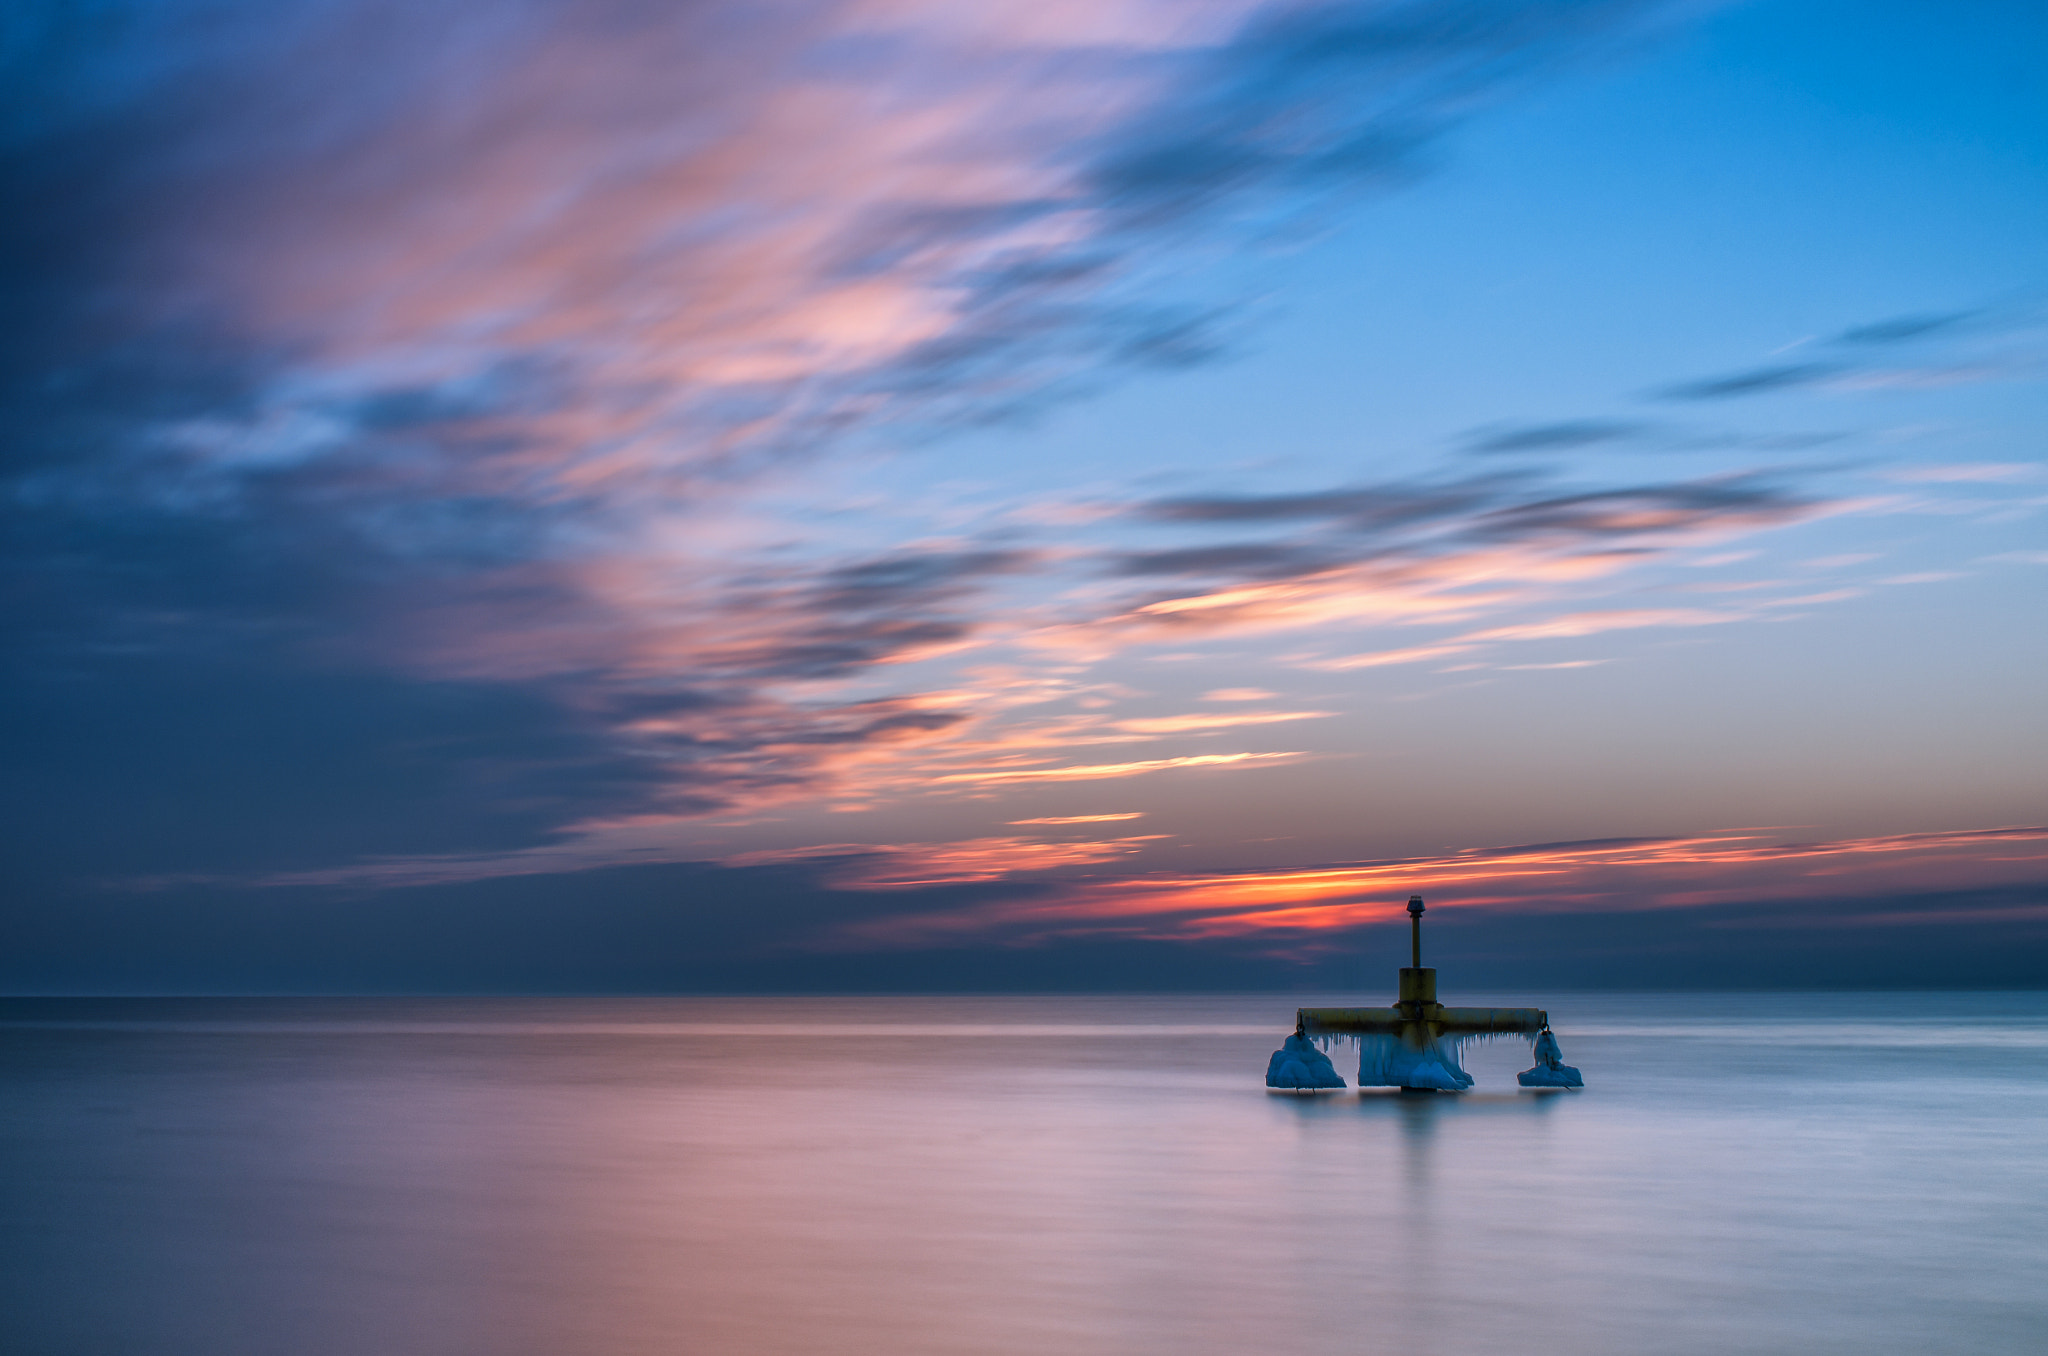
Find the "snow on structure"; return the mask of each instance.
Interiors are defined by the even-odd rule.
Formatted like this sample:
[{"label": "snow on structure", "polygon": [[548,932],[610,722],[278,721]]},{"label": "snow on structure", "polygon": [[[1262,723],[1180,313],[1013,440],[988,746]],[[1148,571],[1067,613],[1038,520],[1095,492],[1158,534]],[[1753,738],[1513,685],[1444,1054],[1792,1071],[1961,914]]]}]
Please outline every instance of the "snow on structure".
[{"label": "snow on structure", "polygon": [[1344,1088],[1346,1084],[1329,1059],[1309,1038],[1298,1032],[1286,1038],[1281,1048],[1271,1055],[1266,1083],[1268,1088],[1292,1091],[1312,1091]]}]

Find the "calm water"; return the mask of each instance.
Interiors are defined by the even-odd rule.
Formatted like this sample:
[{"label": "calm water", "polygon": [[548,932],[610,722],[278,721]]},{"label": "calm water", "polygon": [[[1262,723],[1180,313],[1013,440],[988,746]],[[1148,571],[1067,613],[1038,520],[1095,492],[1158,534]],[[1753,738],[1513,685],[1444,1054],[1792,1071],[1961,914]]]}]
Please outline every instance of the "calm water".
[{"label": "calm water", "polygon": [[1485,1046],[1468,1062],[1479,1088],[1464,1096],[1269,1097],[1259,1081],[1297,1003],[1341,998],[16,1002],[0,1007],[0,1347],[13,1354],[627,1356],[631,1353],[1507,1353],[2035,1353],[2048,1349],[2048,995],[1590,997],[1471,993],[1459,1002],[1544,1002],[1588,1089],[1543,1095],[1514,1088],[1526,1044]]}]

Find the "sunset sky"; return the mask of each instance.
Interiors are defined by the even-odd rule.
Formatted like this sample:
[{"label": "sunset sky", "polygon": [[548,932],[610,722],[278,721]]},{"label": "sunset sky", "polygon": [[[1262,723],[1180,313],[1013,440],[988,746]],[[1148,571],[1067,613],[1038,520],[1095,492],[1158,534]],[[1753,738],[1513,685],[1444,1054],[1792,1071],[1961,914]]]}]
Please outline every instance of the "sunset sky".
[{"label": "sunset sky", "polygon": [[1377,1002],[1405,945],[1403,901],[1424,893],[1446,984],[1659,987],[2048,984],[2048,9],[2032,3],[1216,0],[116,0],[30,3],[0,25],[4,156],[8,836],[0,989],[12,993],[1367,986]]}]

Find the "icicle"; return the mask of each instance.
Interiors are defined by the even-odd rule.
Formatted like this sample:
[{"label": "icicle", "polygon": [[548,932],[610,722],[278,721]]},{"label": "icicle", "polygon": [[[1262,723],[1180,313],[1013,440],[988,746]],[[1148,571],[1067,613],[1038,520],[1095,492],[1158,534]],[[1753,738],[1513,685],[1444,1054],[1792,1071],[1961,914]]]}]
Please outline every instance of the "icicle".
[{"label": "icicle", "polygon": [[1360,1086],[1387,1086],[1454,1091],[1470,1088],[1475,1080],[1461,1068],[1458,1050],[1461,1040],[1455,1037],[1432,1040],[1420,1047],[1411,1046],[1397,1036],[1367,1036],[1361,1039],[1361,1056],[1358,1080]]}]

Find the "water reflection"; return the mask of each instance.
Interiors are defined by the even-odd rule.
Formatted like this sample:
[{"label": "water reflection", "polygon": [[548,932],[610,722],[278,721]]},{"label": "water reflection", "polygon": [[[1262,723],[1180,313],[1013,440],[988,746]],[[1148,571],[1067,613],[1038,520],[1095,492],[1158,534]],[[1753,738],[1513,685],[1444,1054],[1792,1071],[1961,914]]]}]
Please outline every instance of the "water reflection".
[{"label": "water reflection", "polygon": [[[1579,1094],[1516,1090],[1525,1047],[1479,1052],[1474,1093],[1272,1097],[1259,1086],[1280,1004],[1267,999],[822,1000],[224,1006],[73,1014],[1,1028],[0,1304],[10,1353],[105,1351],[183,1356],[759,1352],[1280,1354],[1373,1348],[1516,1353],[2029,1351],[2048,1314],[2035,1281],[2048,1265],[2038,1214],[2048,1202],[2048,1079],[2001,1048],[1922,1059],[1914,1049],[1842,1044],[1793,1062],[1754,1038],[1748,1004],[1692,998],[1549,1002],[1609,1034],[1564,1034],[1593,1086]],[[1928,995],[1884,998],[1843,1017],[1866,1035],[1903,1013],[1911,1036],[1972,1018]],[[2048,999],[2006,1008],[2007,1030],[2048,1030]],[[1736,1029],[1728,1040],[1656,1034],[1699,1017]]]},{"label": "water reflection", "polygon": [[1429,1350],[1442,1338],[1447,1324],[1469,1303],[1471,1289],[1468,1261],[1484,1249],[1484,1242],[1459,1232],[1473,1227],[1469,1214],[1460,1208],[1464,1177],[1471,1170],[1458,1146],[1456,1130],[1475,1119],[1527,1120],[1547,1117],[1556,1103],[1552,1093],[1479,1091],[1457,1094],[1370,1088],[1344,1097],[1338,1112],[1365,1123],[1372,1141],[1398,1145],[1398,1158],[1390,1166],[1400,1187],[1387,1232],[1374,1242],[1386,1260],[1386,1285],[1373,1324],[1398,1347]]}]

